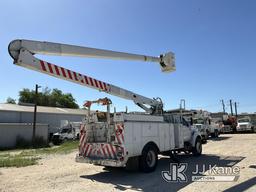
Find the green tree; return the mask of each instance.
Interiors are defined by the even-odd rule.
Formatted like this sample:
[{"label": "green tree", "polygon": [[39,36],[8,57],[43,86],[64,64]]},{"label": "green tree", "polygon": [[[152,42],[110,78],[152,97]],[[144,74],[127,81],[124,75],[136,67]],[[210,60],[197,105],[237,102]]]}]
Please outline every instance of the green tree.
[{"label": "green tree", "polygon": [[[19,103],[34,103],[35,93],[35,91],[27,89],[28,88],[26,88],[22,89],[19,93]],[[40,97],[40,96],[41,95],[37,96]]]},{"label": "green tree", "polygon": [[[64,93],[60,90],[56,88],[52,90],[47,87],[38,93],[38,99],[37,101],[38,105],[43,106],[60,107],[71,108],[75,108],[75,109],[79,108],[79,107],[71,93]],[[35,95],[35,91],[27,89],[24,88],[24,89],[19,92],[19,103],[34,103]]]},{"label": "green tree", "polygon": [[16,104],[16,103],[15,99],[11,98],[12,97],[8,97],[6,101],[6,103],[11,104]]}]

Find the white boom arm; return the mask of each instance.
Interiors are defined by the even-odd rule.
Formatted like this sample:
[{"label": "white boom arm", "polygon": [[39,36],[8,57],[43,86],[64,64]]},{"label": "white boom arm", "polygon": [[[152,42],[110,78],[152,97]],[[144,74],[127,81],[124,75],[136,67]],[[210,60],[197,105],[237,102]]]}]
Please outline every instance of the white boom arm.
[{"label": "white boom arm", "polygon": [[[109,93],[110,94],[124,98],[129,100],[133,100],[137,105],[143,108],[146,112],[153,113],[161,113],[163,106],[162,102],[158,100],[154,99],[150,99],[146,97],[136,94],[132,92],[110,84],[95,79],[90,77],[53,64],[47,62],[36,58],[33,54],[45,54],[50,55],[71,56],[90,57],[101,58],[118,59],[129,60],[134,60],[154,62],[159,62],[161,67],[162,71],[175,71],[175,65],[174,54],[170,52],[163,56],[157,57],[146,56],[112,51],[92,48],[71,45],[47,42],[34,41],[28,40],[15,40],[10,43],[8,48],[10,56],[14,59],[14,64],[21,66],[44,73],[62,79],[66,80],[86,86],[92,88]],[[149,105],[151,107],[146,107],[145,105]]]}]

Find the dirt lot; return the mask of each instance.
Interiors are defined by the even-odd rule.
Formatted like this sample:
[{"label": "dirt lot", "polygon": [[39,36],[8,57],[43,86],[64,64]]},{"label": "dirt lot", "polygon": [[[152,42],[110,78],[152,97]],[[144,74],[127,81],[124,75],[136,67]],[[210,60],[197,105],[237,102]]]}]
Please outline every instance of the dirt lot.
[{"label": "dirt lot", "polygon": [[[83,191],[128,191],[132,190],[139,191],[203,191],[241,191],[245,190],[252,191],[256,191],[256,134],[226,134],[215,140],[210,140],[203,147],[203,153],[205,154],[200,157],[193,157],[186,155],[181,155],[178,157],[181,162],[186,162],[189,166],[186,171],[188,178],[188,182],[180,183],[168,183],[162,179],[161,172],[169,170],[170,159],[166,157],[160,157],[157,170],[153,173],[145,174],[138,172],[129,172],[119,168],[114,168],[108,169],[98,166],[75,163],[74,159],[76,151],[66,155],[50,155],[39,161],[39,165],[35,165],[21,168],[0,168],[0,191],[11,191],[54,191],[58,192]],[[237,182],[191,182],[191,172],[195,170],[196,164],[204,164],[208,165],[216,165],[220,167],[235,166],[240,166],[240,176]]]}]

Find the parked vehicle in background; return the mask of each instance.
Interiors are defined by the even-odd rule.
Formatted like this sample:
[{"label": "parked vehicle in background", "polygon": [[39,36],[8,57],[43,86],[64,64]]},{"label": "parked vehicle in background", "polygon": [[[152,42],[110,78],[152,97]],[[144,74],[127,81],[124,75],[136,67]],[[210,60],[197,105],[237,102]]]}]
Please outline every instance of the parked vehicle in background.
[{"label": "parked vehicle in background", "polygon": [[236,132],[237,122],[237,118],[234,116],[227,115],[223,115],[223,124],[221,130],[222,133],[229,133]]},{"label": "parked vehicle in background", "polygon": [[221,132],[221,126],[220,128],[219,124],[216,123],[211,121],[212,122],[208,125],[209,129],[210,136],[213,138],[217,138]]},{"label": "parked vehicle in background", "polygon": [[52,140],[53,144],[57,145],[62,143],[63,142],[67,140],[72,140],[79,139],[80,127],[82,122],[68,122],[67,124],[63,125],[62,126],[58,132],[53,134]]},{"label": "parked vehicle in background", "polygon": [[206,126],[203,124],[195,124],[193,125],[200,133],[202,138],[202,142],[204,145],[207,141],[209,136],[207,132]]},{"label": "parked vehicle in background", "polygon": [[217,122],[213,119],[211,117],[209,112],[208,111],[198,110],[190,110],[188,113],[188,111],[182,115],[187,119],[191,119],[191,123],[194,127],[198,129],[202,136],[205,141],[203,142],[206,142],[210,135],[212,138],[215,138],[219,136],[221,129],[221,128]]},{"label": "parked vehicle in background", "polygon": [[239,132],[248,131],[255,132],[255,130],[250,117],[248,116],[241,118],[237,120],[237,125],[236,130]]}]

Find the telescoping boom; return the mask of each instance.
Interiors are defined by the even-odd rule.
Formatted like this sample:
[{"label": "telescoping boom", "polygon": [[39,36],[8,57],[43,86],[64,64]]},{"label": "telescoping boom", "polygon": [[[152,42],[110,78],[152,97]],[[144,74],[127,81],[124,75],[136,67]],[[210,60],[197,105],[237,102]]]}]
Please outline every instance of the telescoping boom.
[{"label": "telescoping boom", "polygon": [[54,55],[63,56],[73,56],[86,57],[101,58],[110,59],[129,60],[151,62],[155,62],[159,63],[162,71],[165,72],[171,72],[176,70],[174,54],[171,52],[155,57],[121,52],[85,47],[57,43],[36,41],[28,40],[15,40],[10,43],[8,48],[10,56],[14,59],[14,64],[37,71],[62,79],[66,80],[85,86],[92,88],[120,97],[133,101],[147,112],[153,114],[157,114],[162,113],[163,109],[163,104],[161,100],[156,98],[151,99],[143,96],[99,80],[93,78],[82,74],[78,72],[73,71],[39,59],[34,56],[36,54]]}]

